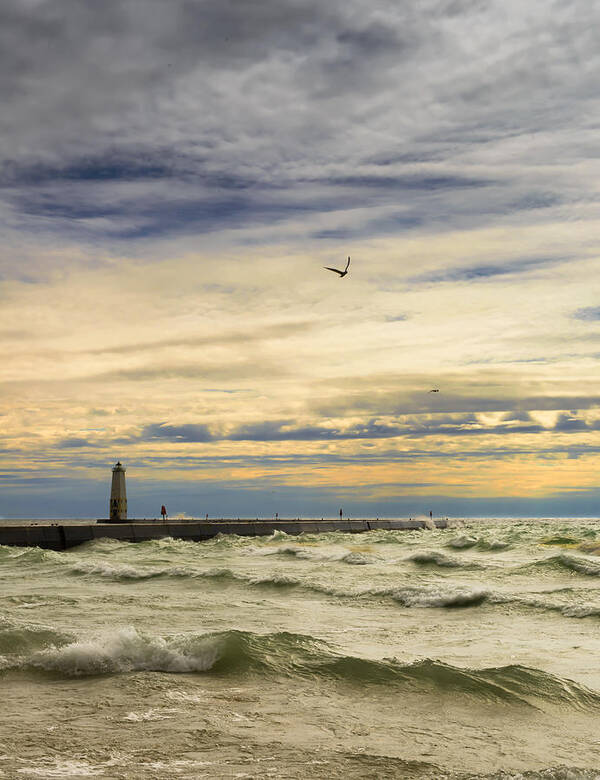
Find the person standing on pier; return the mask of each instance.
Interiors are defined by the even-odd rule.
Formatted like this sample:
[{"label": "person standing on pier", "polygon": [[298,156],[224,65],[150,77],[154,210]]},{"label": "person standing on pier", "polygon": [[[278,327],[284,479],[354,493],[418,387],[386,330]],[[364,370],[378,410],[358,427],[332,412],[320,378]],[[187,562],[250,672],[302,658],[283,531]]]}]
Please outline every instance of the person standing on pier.
[{"label": "person standing on pier", "polygon": [[340,508],[339,513],[340,517],[340,521],[342,521],[343,517],[343,513],[342,508]]},{"label": "person standing on pier", "polygon": [[165,521],[167,516],[167,513],[165,505],[162,505],[161,508],[161,513],[163,521]]}]

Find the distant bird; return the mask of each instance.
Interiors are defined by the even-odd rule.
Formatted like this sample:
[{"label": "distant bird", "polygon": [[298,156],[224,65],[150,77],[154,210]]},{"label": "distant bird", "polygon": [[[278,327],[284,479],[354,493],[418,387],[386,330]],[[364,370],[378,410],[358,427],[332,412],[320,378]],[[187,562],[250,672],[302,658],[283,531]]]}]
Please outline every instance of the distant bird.
[{"label": "distant bird", "polygon": [[438,393],[440,392],[439,389],[435,388],[437,389],[432,389],[428,392],[433,393]]},{"label": "distant bird", "polygon": [[339,274],[340,278],[343,278],[348,272],[348,268],[350,264],[350,258],[348,255],[347,263],[345,268],[344,271],[342,271],[338,269],[330,267],[323,267],[327,270],[329,270],[338,274]]}]

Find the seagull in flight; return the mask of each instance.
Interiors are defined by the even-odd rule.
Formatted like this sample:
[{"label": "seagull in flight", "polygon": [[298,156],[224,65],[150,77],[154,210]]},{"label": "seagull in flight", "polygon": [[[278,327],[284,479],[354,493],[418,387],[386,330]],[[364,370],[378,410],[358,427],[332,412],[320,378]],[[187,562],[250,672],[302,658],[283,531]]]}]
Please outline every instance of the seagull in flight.
[{"label": "seagull in flight", "polygon": [[343,278],[348,272],[348,268],[350,264],[350,258],[348,255],[347,262],[346,266],[344,270],[345,271],[342,271],[338,269],[330,267],[323,267],[327,270],[329,270],[338,274],[339,274],[340,278]]}]

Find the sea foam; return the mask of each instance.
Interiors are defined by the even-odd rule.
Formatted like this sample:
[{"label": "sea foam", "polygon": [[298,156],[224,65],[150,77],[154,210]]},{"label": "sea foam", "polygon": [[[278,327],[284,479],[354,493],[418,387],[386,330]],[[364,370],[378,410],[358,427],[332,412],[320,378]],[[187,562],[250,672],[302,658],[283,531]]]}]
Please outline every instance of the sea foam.
[{"label": "sea foam", "polygon": [[212,667],[219,655],[219,642],[209,637],[196,639],[152,637],[143,634],[133,627],[125,627],[70,643],[60,647],[51,646],[28,657],[27,667],[74,676],[111,674],[135,671],[163,671],[177,673],[206,671]]}]

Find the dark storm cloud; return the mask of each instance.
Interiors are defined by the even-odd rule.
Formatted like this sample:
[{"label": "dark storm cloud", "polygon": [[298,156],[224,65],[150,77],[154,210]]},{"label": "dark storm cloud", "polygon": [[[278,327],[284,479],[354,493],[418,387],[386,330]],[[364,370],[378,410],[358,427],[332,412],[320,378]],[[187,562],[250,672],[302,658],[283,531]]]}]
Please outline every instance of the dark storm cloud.
[{"label": "dark storm cloud", "polygon": [[[291,192],[284,197],[260,195],[261,186],[258,181],[250,194],[221,194],[215,189],[199,198],[198,192],[186,194],[181,190],[164,198],[161,185],[155,192],[151,187],[146,187],[143,195],[137,196],[115,187],[112,200],[102,198],[99,190],[86,188],[82,191],[51,188],[47,190],[26,191],[20,190],[18,196],[7,199],[20,214],[34,218],[38,225],[47,225],[49,220],[64,232],[91,235],[98,234],[119,239],[135,239],[174,234],[203,234],[246,225],[276,223],[289,218],[311,213],[321,213],[338,210],[342,206],[352,207],[351,197],[317,197],[309,203],[297,198]],[[94,225],[89,220],[103,220]],[[203,186],[199,180],[198,189]]]},{"label": "dark storm cloud", "polygon": [[[66,160],[61,167],[39,166],[25,166],[7,166],[0,178],[6,201],[17,214],[37,220],[38,224],[47,225],[49,220],[58,228],[67,232],[97,233],[123,239],[146,238],[159,235],[214,232],[226,228],[257,224],[270,224],[289,219],[381,204],[393,193],[398,197],[411,190],[427,191],[429,187],[482,187],[484,183],[464,182],[458,177],[450,178],[442,185],[438,180],[416,179],[381,179],[379,184],[365,176],[365,185],[356,177],[345,180],[292,181],[282,176],[277,182],[258,173],[237,174],[226,169],[207,170],[203,162],[191,157],[184,161],[178,160],[171,166],[165,163],[165,153],[160,149],[149,149],[141,161],[137,154],[111,159],[111,153],[92,159]],[[416,216],[401,214],[370,221],[354,230],[372,232],[378,227],[389,230],[400,226],[413,227],[422,221]],[[347,228],[317,233],[321,238],[349,233]]]},{"label": "dark storm cloud", "polygon": [[[100,3],[89,0],[5,0],[0,11],[0,207],[14,231],[53,231],[96,241],[136,241],[156,237],[301,220],[308,235],[326,240],[403,232],[421,226],[472,226],[581,199],[581,191],[566,165],[550,183],[539,164],[550,153],[535,135],[552,134],[552,159],[580,160],[584,147],[570,142],[569,127],[590,114],[597,86],[595,29],[583,4],[573,3],[566,17],[558,0],[523,15],[516,3],[427,0],[417,3],[298,0],[146,0],[110,0]],[[347,220],[344,213],[359,207],[373,212]],[[472,152],[492,155],[481,163],[468,158]],[[332,215],[327,226],[312,218],[324,212]],[[482,265],[473,278],[497,275]],[[514,142],[507,156],[500,145],[507,139]]]},{"label": "dark storm cloud", "polygon": [[351,176],[339,177],[333,176],[327,180],[330,185],[342,187],[357,187],[361,189],[375,189],[399,192],[432,192],[438,190],[455,190],[479,188],[495,184],[490,180],[470,178],[462,176],[386,176],[366,175],[360,176]]},{"label": "dark storm cloud", "polygon": [[178,175],[182,177],[183,171],[178,171],[174,165],[165,164],[164,156],[160,157],[160,150],[156,149],[154,159],[133,151],[126,155],[123,149],[117,156],[108,149],[104,155],[86,156],[64,160],[62,164],[32,163],[18,163],[6,161],[0,170],[0,187],[6,188],[27,185],[41,185],[51,183],[61,184],[65,182],[135,181],[149,179],[174,178]]}]

